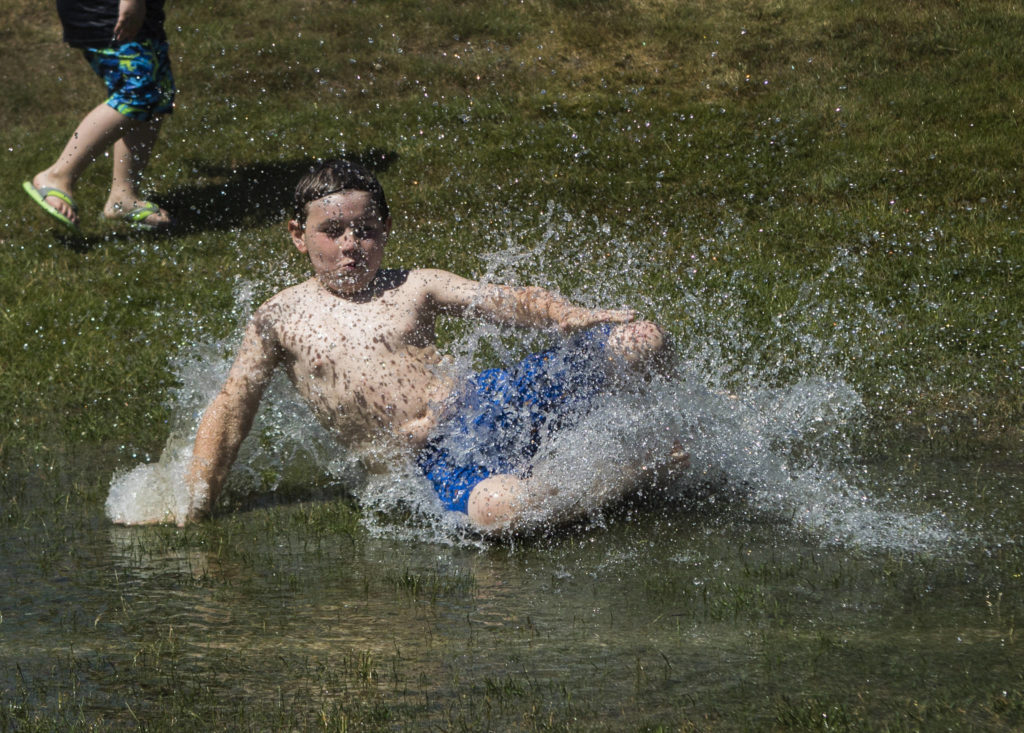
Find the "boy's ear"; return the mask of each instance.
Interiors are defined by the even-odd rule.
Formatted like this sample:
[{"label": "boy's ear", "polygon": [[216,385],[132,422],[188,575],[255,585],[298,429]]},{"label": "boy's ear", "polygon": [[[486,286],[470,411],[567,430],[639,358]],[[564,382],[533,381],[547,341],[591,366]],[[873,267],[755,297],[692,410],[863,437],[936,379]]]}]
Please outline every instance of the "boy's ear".
[{"label": "boy's ear", "polygon": [[293,244],[297,250],[304,254],[308,252],[307,247],[304,241],[304,226],[294,219],[289,221],[288,228]]}]

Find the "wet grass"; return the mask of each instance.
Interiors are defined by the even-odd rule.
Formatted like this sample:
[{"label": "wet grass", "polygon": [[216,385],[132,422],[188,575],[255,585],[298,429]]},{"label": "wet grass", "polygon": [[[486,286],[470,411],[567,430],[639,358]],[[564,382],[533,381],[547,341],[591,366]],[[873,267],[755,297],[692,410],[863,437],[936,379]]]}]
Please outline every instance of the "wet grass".
[{"label": "wet grass", "polygon": [[[155,199],[173,209],[182,226],[166,239],[115,231],[97,220],[110,170],[104,159],[88,171],[77,192],[87,239],[59,237],[19,190],[21,181],[50,163],[83,113],[99,101],[99,86],[77,53],[62,46],[55,15],[23,0],[0,7],[0,171],[0,483],[0,729],[164,729],[485,730],[1015,730],[1024,726],[1024,682],[1016,665],[1024,554],[1011,543],[956,557],[842,550],[703,508],[641,522],[646,537],[632,537],[629,522],[513,550],[413,549],[369,534],[345,490],[319,476],[272,477],[276,501],[239,497],[234,512],[192,529],[111,530],[101,512],[112,472],[156,457],[173,426],[171,360],[188,344],[222,338],[236,330],[235,288],[247,280],[257,300],[306,270],[283,236],[289,190],[311,156],[356,155],[379,170],[397,216],[391,261],[482,273],[481,254],[501,248],[506,233],[534,242],[553,219],[571,218],[543,274],[556,286],[640,305],[671,327],[683,352],[698,360],[706,343],[735,371],[724,379],[787,382],[806,374],[839,374],[854,384],[868,410],[851,441],[862,456],[909,454],[922,466],[947,457],[1008,461],[1020,450],[1024,408],[1020,128],[1024,97],[1016,80],[1024,14],[1016,2],[546,2],[168,3],[168,27],[180,96],[150,169]],[[1019,497],[985,496],[978,511],[1013,535],[1020,519]]]}]

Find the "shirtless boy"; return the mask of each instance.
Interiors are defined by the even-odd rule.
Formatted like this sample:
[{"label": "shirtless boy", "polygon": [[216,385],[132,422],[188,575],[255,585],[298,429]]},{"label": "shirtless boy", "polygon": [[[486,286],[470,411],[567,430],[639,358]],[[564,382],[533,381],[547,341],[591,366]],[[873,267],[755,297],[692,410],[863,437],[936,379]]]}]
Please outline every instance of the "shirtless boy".
[{"label": "shirtless boy", "polygon": [[[478,283],[438,269],[393,270],[380,268],[392,222],[382,188],[372,174],[345,160],[319,164],[296,186],[294,219],[287,225],[296,249],[309,256],[315,276],[277,294],[255,311],[224,385],[205,412],[196,435],[192,462],[186,476],[191,498],[187,521],[205,516],[214,504],[242,442],[250,429],[262,395],[276,367],[282,366],[319,421],[344,444],[356,449],[385,442],[411,453],[448,510],[464,512],[475,527],[485,532],[516,531],[542,522],[568,520],[581,511],[571,502],[557,502],[558,489],[532,477],[529,462],[540,436],[625,374],[631,376],[667,357],[666,337],[655,324],[638,320],[632,310],[585,309],[541,288]],[[451,374],[435,345],[435,320],[440,316],[461,316],[572,335],[566,349],[531,356],[512,370],[490,370],[461,381]],[[594,485],[606,499],[628,492],[648,467],[619,467],[615,477],[601,477]],[[687,457],[677,452],[667,462],[685,465]]]}]

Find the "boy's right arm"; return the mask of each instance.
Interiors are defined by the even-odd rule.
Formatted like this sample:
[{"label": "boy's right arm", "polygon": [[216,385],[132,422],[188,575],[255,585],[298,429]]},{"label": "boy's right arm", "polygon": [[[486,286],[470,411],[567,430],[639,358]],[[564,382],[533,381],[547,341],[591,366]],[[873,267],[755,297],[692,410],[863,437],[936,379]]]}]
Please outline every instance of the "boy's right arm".
[{"label": "boy's right arm", "polygon": [[243,341],[223,387],[205,411],[198,428],[193,449],[193,457],[185,478],[190,497],[190,506],[186,517],[180,519],[179,524],[204,517],[214,505],[241,444],[250,430],[263,393],[281,356],[280,346],[266,318],[258,312],[247,328]]},{"label": "boy's right arm", "polygon": [[113,33],[113,40],[119,43],[126,43],[132,41],[138,33],[144,23],[146,15],[146,0],[120,0],[118,16]]}]

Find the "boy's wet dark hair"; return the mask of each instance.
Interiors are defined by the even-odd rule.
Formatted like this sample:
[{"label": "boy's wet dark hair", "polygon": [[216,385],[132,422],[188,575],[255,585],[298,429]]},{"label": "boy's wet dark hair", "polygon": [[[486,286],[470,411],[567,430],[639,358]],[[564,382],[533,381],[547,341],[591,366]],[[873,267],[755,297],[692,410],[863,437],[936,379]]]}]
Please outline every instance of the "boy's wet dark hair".
[{"label": "boy's wet dark hair", "polygon": [[359,165],[347,159],[335,159],[318,162],[297,184],[294,196],[294,219],[301,224],[305,223],[308,204],[331,194],[346,191],[361,191],[369,193],[382,221],[389,219],[389,209],[382,186],[372,173]]}]

